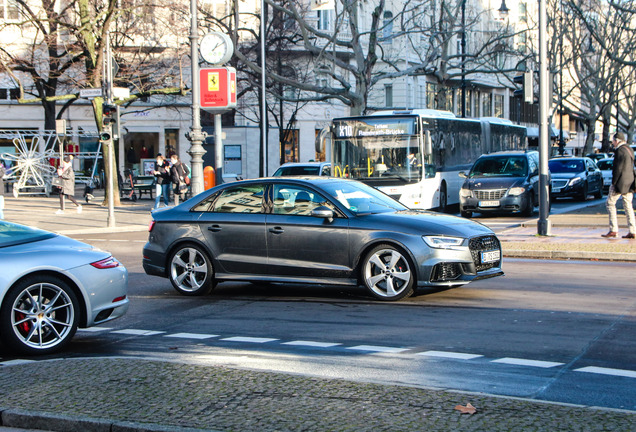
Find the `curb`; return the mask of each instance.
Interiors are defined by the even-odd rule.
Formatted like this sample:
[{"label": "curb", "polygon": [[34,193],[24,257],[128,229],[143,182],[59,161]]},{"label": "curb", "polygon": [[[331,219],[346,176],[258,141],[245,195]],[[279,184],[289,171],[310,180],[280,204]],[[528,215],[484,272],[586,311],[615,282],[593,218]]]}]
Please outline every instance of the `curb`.
[{"label": "curb", "polygon": [[[200,432],[204,429],[178,427],[119,421],[113,421],[102,419],[86,417],[81,418],[72,416],[47,413],[32,411],[12,409],[4,409],[0,407],[0,426],[27,429],[36,429],[45,431],[66,432]],[[211,432],[222,432],[209,429],[204,430]]]},{"label": "curb", "polygon": [[636,262],[636,253],[613,252],[609,254],[596,251],[577,251],[523,250],[507,250],[503,252],[503,256],[507,258],[523,258],[536,259],[583,260],[614,262]]}]

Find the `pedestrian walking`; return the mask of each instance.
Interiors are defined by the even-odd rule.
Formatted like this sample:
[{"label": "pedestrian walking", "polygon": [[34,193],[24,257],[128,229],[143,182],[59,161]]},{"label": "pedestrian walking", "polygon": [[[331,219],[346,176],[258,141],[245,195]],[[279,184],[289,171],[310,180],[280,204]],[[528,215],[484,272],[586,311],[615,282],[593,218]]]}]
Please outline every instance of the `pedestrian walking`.
[{"label": "pedestrian walking", "polygon": [[5,166],[3,160],[0,159],[0,220],[4,219],[4,195],[5,191],[4,178],[6,174],[6,171]]},{"label": "pedestrian walking", "polygon": [[636,219],[634,213],[632,201],[635,187],[634,170],[634,153],[630,147],[626,144],[624,134],[618,131],[613,138],[612,144],[614,148],[614,158],[612,172],[612,181],[607,199],[606,205],[609,215],[609,232],[601,237],[610,238],[616,238],[618,235],[618,224],[616,204],[619,198],[622,198],[623,207],[627,220],[629,231],[623,238],[630,239],[636,239]]},{"label": "pedestrian walking", "polygon": [[170,184],[172,183],[171,178],[170,165],[160,152],[157,156],[154,171],[154,175],[156,179],[156,196],[153,210],[159,208],[160,203],[162,196],[165,207],[169,205]]},{"label": "pedestrian walking", "polygon": [[174,186],[174,200],[175,206],[179,204],[179,198],[185,201],[185,195],[187,191],[190,180],[188,176],[189,176],[190,172],[186,165],[182,163],[179,159],[178,155],[174,154],[171,157],[171,172],[172,182]]},{"label": "pedestrian walking", "polygon": [[65,155],[62,163],[58,169],[57,172],[61,180],[61,185],[59,190],[60,204],[60,209],[56,211],[56,214],[64,214],[65,206],[65,197],[68,197],[77,207],[77,213],[82,213],[82,206],[74,199],[75,187],[75,176],[72,165],[72,156],[68,155]]}]

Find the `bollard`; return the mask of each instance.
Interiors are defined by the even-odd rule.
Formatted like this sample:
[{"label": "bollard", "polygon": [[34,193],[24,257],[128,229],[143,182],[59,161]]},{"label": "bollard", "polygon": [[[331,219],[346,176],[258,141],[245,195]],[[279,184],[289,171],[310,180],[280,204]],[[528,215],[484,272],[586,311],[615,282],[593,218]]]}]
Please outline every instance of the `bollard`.
[{"label": "bollard", "polygon": [[214,168],[210,166],[206,166],[203,171],[204,183],[204,190],[207,190],[215,186],[216,181],[215,176],[215,172]]}]

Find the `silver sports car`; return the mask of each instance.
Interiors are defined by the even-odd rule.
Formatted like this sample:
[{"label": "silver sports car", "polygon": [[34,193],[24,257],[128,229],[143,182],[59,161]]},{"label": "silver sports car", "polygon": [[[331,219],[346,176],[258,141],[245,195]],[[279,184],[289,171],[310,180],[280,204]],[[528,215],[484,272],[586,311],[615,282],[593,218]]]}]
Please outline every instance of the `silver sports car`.
[{"label": "silver sports car", "polygon": [[234,280],[352,285],[364,284],[371,295],[381,300],[398,300],[411,295],[417,287],[451,287],[463,285],[473,280],[501,275],[501,245],[495,234],[488,228],[475,222],[443,214],[410,210],[378,190],[356,181],[323,177],[298,178],[274,177],[226,184],[202,193],[176,207],[154,212],[148,240],[143,252],[143,265],[146,273],[169,278],[176,290],[185,295],[201,295],[210,291],[217,282]]},{"label": "silver sports car", "polygon": [[127,285],[128,277],[127,270],[108,253],[73,239],[45,231],[0,220],[0,338],[7,348],[26,354],[46,354],[59,349],[68,343],[79,327],[88,327],[120,317],[128,310]]}]

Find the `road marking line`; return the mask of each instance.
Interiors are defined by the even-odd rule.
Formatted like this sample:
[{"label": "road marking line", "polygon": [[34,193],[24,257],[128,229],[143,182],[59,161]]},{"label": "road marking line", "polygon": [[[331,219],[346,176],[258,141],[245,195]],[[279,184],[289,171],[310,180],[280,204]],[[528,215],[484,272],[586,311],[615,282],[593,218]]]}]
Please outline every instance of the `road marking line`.
[{"label": "road marking line", "polygon": [[583,372],[599,374],[617,376],[633,378],[636,378],[636,371],[628,370],[617,369],[598,367],[589,366],[589,367],[580,368],[573,371],[578,372]]},{"label": "road marking line", "polygon": [[265,343],[279,340],[278,339],[268,338],[244,337],[229,337],[231,338],[227,338],[221,339],[222,341],[237,342],[258,343]]},{"label": "road marking line", "polygon": [[90,328],[86,328],[78,329],[78,331],[83,332],[95,332],[93,333],[104,331],[108,331],[112,330],[112,328],[106,327],[88,327]]},{"label": "road marking line", "polygon": [[340,343],[335,343],[317,342],[309,341],[297,340],[299,341],[284,342],[283,345],[300,346],[315,347],[326,348],[341,345]]},{"label": "road marking line", "polygon": [[177,333],[175,334],[170,334],[163,336],[166,337],[176,338],[191,339],[206,339],[219,337],[219,335],[206,334],[184,333]]},{"label": "road marking line", "polygon": [[125,329],[123,330],[117,330],[112,332],[112,333],[121,334],[131,335],[146,336],[151,336],[166,333],[163,331],[153,331],[149,330],[133,329]]},{"label": "road marking line", "polygon": [[363,345],[356,346],[347,348],[349,350],[368,351],[372,352],[393,353],[399,353],[410,350],[406,348],[387,347],[383,346]]},{"label": "road marking line", "polygon": [[445,358],[455,359],[468,360],[483,357],[483,355],[464,353],[455,352],[435,351],[428,351],[424,352],[420,352],[415,355],[425,356]]},{"label": "road marking line", "polygon": [[565,363],[542,361],[525,359],[513,358],[509,358],[509,357],[492,360],[493,363],[500,363],[514,365],[527,366],[543,368],[550,368],[563,365]]}]

